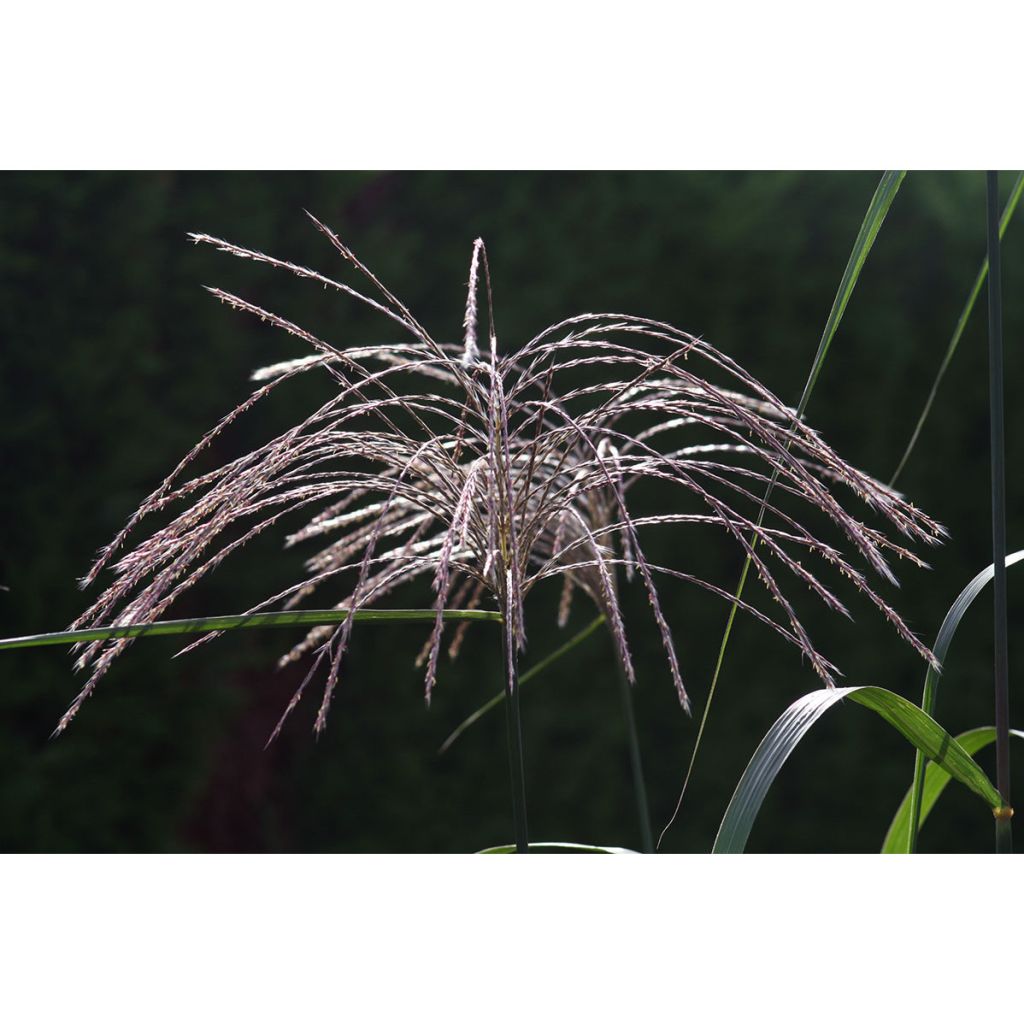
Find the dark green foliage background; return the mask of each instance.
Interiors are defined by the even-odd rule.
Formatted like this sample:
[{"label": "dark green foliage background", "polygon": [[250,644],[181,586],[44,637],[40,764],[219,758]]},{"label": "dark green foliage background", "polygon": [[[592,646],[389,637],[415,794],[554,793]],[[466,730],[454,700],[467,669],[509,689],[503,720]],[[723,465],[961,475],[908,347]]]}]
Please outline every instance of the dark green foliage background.
[{"label": "dark green foliage background", "polygon": [[[248,394],[251,368],[303,353],[297,341],[221,306],[199,288],[222,284],[343,344],[395,339],[391,326],[336,294],[186,242],[185,231],[198,229],[344,276],[338,258],[301,214],[306,207],[337,230],[437,336],[459,337],[471,240],[481,234],[489,244],[501,345],[512,348],[552,321],[583,311],[633,312],[671,321],[721,347],[790,402],[798,398],[876,173],[314,173],[35,173],[0,177],[0,585],[0,636],[62,628],[86,605],[73,582],[141,500],[220,416]],[[481,625],[444,675],[428,712],[413,659],[427,632],[423,627],[360,628],[325,736],[312,740],[312,699],[267,752],[262,745],[301,674],[271,669],[289,639],[279,632],[236,634],[173,662],[174,641],[140,642],[118,663],[65,737],[46,739],[79,683],[60,649],[17,651],[0,656],[0,849],[11,851],[469,851],[511,839],[503,715],[491,715],[440,758],[435,750],[454,725],[498,688],[498,635]],[[904,183],[860,280],[807,415],[848,460],[886,479],[898,461],[984,251],[984,182],[981,173],[912,173]],[[609,641],[601,634],[523,692],[532,838],[639,845]],[[906,570],[893,603],[928,641],[956,593],[989,559],[986,317],[982,300],[901,486],[951,530],[951,542],[932,554],[933,572]],[[750,845],[760,851],[876,850],[913,769],[905,742],[859,706],[833,710],[793,757],[768,799]],[[746,759],[779,711],[817,682],[793,651],[757,624],[740,618],[686,807],[664,848],[705,852]],[[671,813],[697,728],[680,712],[641,593],[628,601],[640,681],[635,697],[656,827]],[[881,684],[918,700],[924,668],[865,603],[847,593],[857,624],[826,616],[798,594],[810,631],[851,682]],[[1021,415],[1024,226],[1011,224],[1004,251],[1010,549],[1024,546]],[[980,600],[963,623],[939,694],[939,719],[953,731],[991,722],[989,599]],[[180,616],[239,611],[297,575],[301,553],[281,553],[278,534],[244,550],[179,605]],[[698,591],[678,589],[665,597],[686,677],[698,707],[703,703],[728,607]],[[978,801],[953,787],[925,830],[923,849],[990,850],[992,820]],[[318,385],[300,383],[239,424],[202,463],[210,466],[274,435],[311,407]],[[680,532],[653,541],[657,555],[733,587],[741,560],[722,540]],[[564,639],[553,624],[553,593],[532,604],[525,667]],[[1024,569],[1010,572],[1011,681],[1019,676]],[[402,605],[428,604],[427,588],[402,594]],[[580,605],[575,629],[592,614]],[[1024,721],[1019,694],[1013,724]]]}]

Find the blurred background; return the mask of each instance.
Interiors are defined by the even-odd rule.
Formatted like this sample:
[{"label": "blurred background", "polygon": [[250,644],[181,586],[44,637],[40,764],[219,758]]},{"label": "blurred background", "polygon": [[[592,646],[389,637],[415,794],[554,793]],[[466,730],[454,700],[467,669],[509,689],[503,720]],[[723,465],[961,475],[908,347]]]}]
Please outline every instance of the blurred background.
[{"label": "blurred background", "polygon": [[[353,280],[301,211],[306,208],[335,229],[438,338],[459,339],[470,248],[477,234],[488,242],[501,346],[513,349],[553,321],[588,310],[636,313],[668,321],[720,347],[787,401],[797,402],[877,173],[189,173],[5,173],[0,195],[0,636],[63,629],[91,600],[76,588],[92,557],[202,434],[249,393],[251,369],[304,353],[298,341],[220,305],[200,287],[218,284],[307,326],[338,345],[397,340],[390,324],[336,293],[186,241],[186,231],[203,231]],[[439,745],[464,717],[500,688],[498,642],[488,626],[475,626],[458,661],[445,665],[429,711],[413,660],[430,629],[397,624],[357,629],[325,735],[312,738],[317,698],[307,699],[269,750],[264,743],[304,670],[273,670],[294,634],[262,630],[229,635],[177,661],[174,638],[138,642],[116,664],[65,736],[47,738],[80,684],[60,647],[0,655],[0,849],[7,851],[469,851],[512,840],[503,712],[491,713],[440,756]],[[846,460],[887,481],[901,457],[986,248],[982,173],[909,173],[867,262],[806,415]],[[531,839],[640,846],[610,641],[601,631],[522,692]],[[951,531],[949,543],[929,553],[932,572],[903,567],[901,589],[882,591],[929,644],[955,595],[990,559],[986,312],[984,293],[899,487]],[[773,851],[876,851],[912,774],[913,752],[886,724],[855,704],[830,711],[798,749],[770,792],[748,848]],[[664,851],[706,851],[746,761],[778,713],[818,682],[796,651],[754,621],[739,617],[691,786]],[[634,694],[655,831],[672,813],[698,724],[680,711],[641,589],[625,598],[639,681]],[[804,593],[793,596],[812,637],[852,683],[881,684],[919,701],[925,667],[864,600],[842,588],[857,622],[823,614]],[[302,550],[281,551],[279,533],[246,547],[175,607],[175,618],[240,611],[299,576]],[[938,718],[952,732],[992,722],[990,597],[970,610],[954,643],[939,694]],[[1004,245],[1009,550],[1024,546],[1021,413],[1012,396],[1022,374],[1024,225],[1011,224]],[[698,590],[679,588],[665,598],[685,677],[698,712],[704,703],[728,607]],[[922,833],[923,850],[991,850],[991,817],[977,799],[952,785]],[[245,418],[213,448],[211,466],[281,432],[312,408],[316,385],[298,382]],[[734,588],[742,559],[724,539],[676,531],[650,554]],[[558,586],[530,605],[525,670],[593,617],[580,602],[565,633],[553,623]],[[1020,674],[1024,568],[1009,572],[1011,687]],[[395,601],[404,607],[430,604],[427,584]],[[1015,753],[1015,789],[1024,793],[1024,750]],[[1010,698],[1013,724],[1024,723],[1024,694]]]}]

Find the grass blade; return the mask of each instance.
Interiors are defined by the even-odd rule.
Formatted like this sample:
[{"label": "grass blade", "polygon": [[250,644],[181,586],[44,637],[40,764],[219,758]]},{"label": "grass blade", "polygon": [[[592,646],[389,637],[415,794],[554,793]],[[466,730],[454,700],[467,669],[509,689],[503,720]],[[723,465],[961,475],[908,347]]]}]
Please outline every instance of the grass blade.
[{"label": "grass blade", "polygon": [[[864,264],[905,175],[906,171],[886,171],[882,176],[867,209],[847,263],[796,411],[797,418],[803,415],[828,354],[830,347]],[[745,560],[727,620],[695,743],[679,797],[671,818],[662,831],[658,841],[659,845],[678,815],[694,766],[721,671],[738,608],[737,603],[743,594],[751,565],[749,554]],[[763,500],[767,504],[779,475],[776,469],[772,475]],[[757,521],[758,526],[762,525],[765,511],[763,503]]]},{"label": "grass blade", "polygon": [[906,171],[886,171],[882,176],[870,203],[857,236],[837,292],[807,381],[797,409],[797,416],[803,415],[828,353],[830,346],[869,253],[905,176]]},{"label": "grass blade", "polygon": [[[328,609],[257,613],[246,615],[229,615],[177,620],[165,620],[141,624],[130,624],[42,634],[0,640],[0,650],[57,645],[68,645],[99,640],[193,634],[236,629],[267,628],[337,624],[346,620],[349,614],[347,610]],[[434,609],[368,609],[355,612],[355,620],[359,622],[435,622],[437,613]],[[482,621],[502,623],[502,616],[497,612],[458,609],[443,611],[444,619]]]},{"label": "grass blade", "polygon": [[[915,791],[913,785],[907,791],[891,822],[880,852],[884,854],[904,854],[908,852],[913,798]],[[919,809],[918,831],[951,779],[949,773],[936,763],[929,763],[925,771],[918,805]],[[995,741],[996,733],[994,726],[987,726],[966,731],[955,738],[968,754],[972,755]],[[1010,735],[1024,740],[1024,731],[1010,730]]]},{"label": "grass blade", "polygon": [[[959,318],[935,379],[906,449],[889,483],[892,487],[903,470],[918,440],[925,422],[928,417],[940,386],[958,346],[974,307],[988,274],[989,264],[987,255],[983,261]],[[1024,172],[1020,172],[1015,182],[1003,211],[999,226],[999,238],[1002,239],[1024,191]]]},{"label": "grass blade", "polygon": [[[962,618],[970,606],[994,577],[994,565],[989,565],[975,576],[960,593],[949,609],[939,630],[933,649],[934,654],[940,663],[944,664],[950,645]],[[930,716],[934,716],[937,697],[939,674],[930,666],[926,673],[921,706],[922,710]],[[915,761],[914,779],[911,792],[920,808],[922,799],[925,773],[924,756],[919,752]],[[911,809],[912,826],[907,839],[906,852],[914,853],[916,846],[916,837],[922,819],[912,800]],[[1008,568],[1024,559],[1024,548],[1006,557],[1004,565]]]},{"label": "grass blade", "polygon": [[[605,615],[599,615],[565,643],[522,674],[518,681],[520,687],[543,671],[586,639],[605,622]],[[506,696],[507,690],[503,689],[460,723],[445,740],[438,750],[438,754],[444,754],[465,731],[492,710],[501,705]]]},{"label": "grass blade", "polygon": [[805,734],[824,712],[844,698],[848,698],[876,712],[929,758],[978,795],[992,809],[1002,806],[999,793],[983,771],[957,741],[921,709],[892,691],[874,685],[816,690],[798,699],[777,719],[755,752],[738,784],[721,823],[712,853],[742,853],[765,796],[780,769]]},{"label": "grass blade", "polygon": [[[598,846],[565,842],[547,842],[543,843],[529,843],[530,852],[553,853],[625,854],[632,854],[637,852],[626,848]],[[507,854],[516,853],[517,849],[515,845],[494,846],[477,852],[481,854]]]}]

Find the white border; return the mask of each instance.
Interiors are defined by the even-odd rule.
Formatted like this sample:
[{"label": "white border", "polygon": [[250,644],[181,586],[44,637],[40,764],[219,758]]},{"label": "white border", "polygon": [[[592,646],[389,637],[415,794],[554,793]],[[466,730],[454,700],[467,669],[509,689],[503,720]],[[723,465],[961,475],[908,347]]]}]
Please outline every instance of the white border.
[{"label": "white border", "polygon": [[158,857],[10,857],[3,859],[0,1010],[5,1020],[202,1021],[540,1021],[700,1019],[707,1020],[876,1021],[968,1018],[1011,987],[1019,957],[1006,923],[1016,916],[1019,879],[1013,858],[980,859],[965,857],[604,857],[192,856]]},{"label": "white border", "polygon": [[510,169],[537,168],[747,168],[1016,167],[1022,163],[1017,50],[1023,16],[1020,4],[975,0],[970,6],[883,0],[836,5],[790,0],[702,3],[633,0],[628,4],[524,0],[513,4],[364,2],[352,5],[293,0],[286,5],[183,0],[173,5],[100,3],[19,5],[5,12],[0,81],[5,103],[0,165],[11,168]]}]

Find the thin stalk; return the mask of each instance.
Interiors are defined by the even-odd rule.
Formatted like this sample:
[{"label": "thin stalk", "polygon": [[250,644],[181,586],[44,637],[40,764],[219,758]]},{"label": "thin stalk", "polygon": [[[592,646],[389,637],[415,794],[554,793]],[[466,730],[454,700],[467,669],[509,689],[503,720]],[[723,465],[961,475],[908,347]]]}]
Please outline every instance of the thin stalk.
[{"label": "thin stalk", "polygon": [[633,704],[632,688],[619,659],[615,658],[618,674],[628,741],[634,789],[641,834],[643,853],[648,854],[655,852],[648,802]]},{"label": "thin stalk", "polygon": [[1001,278],[998,202],[998,172],[990,171],[987,175],[988,254],[990,267],[988,292],[989,308],[991,475],[994,583],[994,636],[995,646],[994,671],[997,784],[1004,805],[996,815],[996,852],[1012,853],[1010,781],[1008,665],[1006,571],[1005,472]]},{"label": "thin stalk", "polygon": [[[637,810],[644,853],[655,853],[650,816],[638,736],[635,720],[631,687],[618,658],[616,657],[623,707]],[[588,637],[606,621],[606,616],[601,613],[565,643],[519,676],[517,689],[561,658]],[[464,720],[446,739],[437,752],[444,754],[462,734],[485,715],[507,699],[509,691],[505,688]]]},{"label": "thin stalk", "polygon": [[529,853],[524,763],[518,676],[515,651],[510,642],[508,627],[503,632],[503,652],[507,668],[508,699],[506,705],[507,742],[512,793],[514,834],[517,853]]}]

